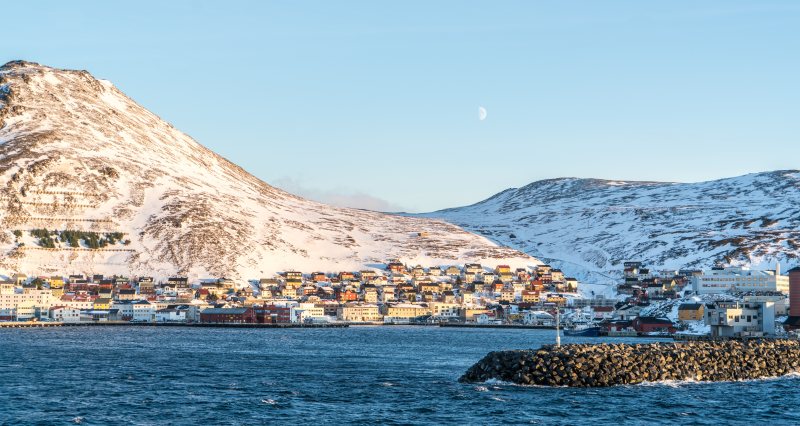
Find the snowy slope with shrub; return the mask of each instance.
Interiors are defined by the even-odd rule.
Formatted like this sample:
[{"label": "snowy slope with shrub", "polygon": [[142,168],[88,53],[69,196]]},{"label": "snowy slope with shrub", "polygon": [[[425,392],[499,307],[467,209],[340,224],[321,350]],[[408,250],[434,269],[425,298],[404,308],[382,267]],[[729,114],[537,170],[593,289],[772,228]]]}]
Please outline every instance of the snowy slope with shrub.
[{"label": "snowy slope with shrub", "polygon": [[107,81],[99,81],[86,72],[60,70],[17,60],[0,68],[0,273],[24,272],[29,274],[70,273],[140,274],[163,276],[180,273],[195,277],[228,277],[255,278],[289,269],[334,271],[355,269],[396,259],[413,264],[443,264],[481,262],[489,266],[503,263],[520,266],[537,264],[535,259],[439,220],[396,216],[355,209],[337,208],[303,199],[270,186],[206,148],[131,100]]}]

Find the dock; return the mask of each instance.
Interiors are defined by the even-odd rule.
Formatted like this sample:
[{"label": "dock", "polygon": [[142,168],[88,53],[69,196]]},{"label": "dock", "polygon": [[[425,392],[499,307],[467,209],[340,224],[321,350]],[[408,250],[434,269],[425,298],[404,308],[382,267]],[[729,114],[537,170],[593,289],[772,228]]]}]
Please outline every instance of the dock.
[{"label": "dock", "polygon": [[13,321],[15,322],[0,322],[0,328],[41,328],[60,327],[64,325],[64,323],[58,322],[26,322],[18,321],[20,322]]},{"label": "dock", "polygon": [[540,329],[555,330],[556,326],[534,325],[510,324],[479,324],[457,323],[448,323],[444,322],[439,324],[440,327],[474,328],[490,328],[513,329]]}]

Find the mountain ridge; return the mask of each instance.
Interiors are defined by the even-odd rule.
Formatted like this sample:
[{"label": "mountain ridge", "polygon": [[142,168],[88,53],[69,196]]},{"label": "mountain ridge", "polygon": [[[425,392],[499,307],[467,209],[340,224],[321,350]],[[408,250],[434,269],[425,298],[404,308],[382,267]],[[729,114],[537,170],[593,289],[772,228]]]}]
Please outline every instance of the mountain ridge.
[{"label": "mountain ridge", "polygon": [[475,204],[425,213],[419,216],[443,219],[485,236],[498,243],[514,247],[562,268],[567,272],[589,281],[608,281],[619,276],[624,260],[641,260],[655,267],[673,268],[688,267],[709,267],[719,263],[771,268],[780,262],[784,268],[796,262],[800,243],[800,171],[790,169],[747,174],[741,176],[693,183],[566,178],[541,180],[518,188],[509,188]]}]

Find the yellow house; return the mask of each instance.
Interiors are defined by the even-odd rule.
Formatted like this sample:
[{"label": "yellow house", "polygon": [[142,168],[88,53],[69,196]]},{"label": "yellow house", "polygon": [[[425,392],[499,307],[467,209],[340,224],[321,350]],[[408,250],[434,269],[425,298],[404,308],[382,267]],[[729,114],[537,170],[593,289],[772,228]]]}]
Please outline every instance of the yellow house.
[{"label": "yellow house", "polygon": [[699,321],[704,319],[705,307],[702,303],[684,303],[679,306],[678,311],[678,319],[681,321]]},{"label": "yellow house", "polygon": [[340,320],[358,322],[373,322],[382,321],[383,317],[380,313],[377,305],[371,304],[347,304],[338,308],[337,315]]},{"label": "yellow house", "polygon": [[553,303],[560,307],[566,306],[566,300],[567,299],[562,296],[558,295],[549,295],[546,300],[546,303]]},{"label": "yellow house", "polygon": [[424,284],[420,284],[418,288],[421,293],[429,292],[433,293],[437,293],[441,290],[438,283],[422,283]]},{"label": "yellow house", "polygon": [[487,308],[480,308],[466,307],[461,310],[461,320],[473,322],[476,321],[476,318],[481,315],[490,312]]},{"label": "yellow house", "polygon": [[511,274],[511,270],[510,266],[506,265],[498,265],[495,269],[495,274],[500,275]]},{"label": "yellow house", "polygon": [[539,292],[533,291],[522,291],[521,296],[522,294],[522,300],[523,302],[527,302],[538,303],[540,300],[540,296]]},{"label": "yellow house", "polygon": [[54,276],[53,276],[49,278],[49,285],[51,289],[63,289],[65,284],[65,283],[62,277]]},{"label": "yellow house", "polygon": [[96,310],[109,310],[111,307],[111,299],[109,298],[96,298],[93,304],[93,309]]},{"label": "yellow house", "polygon": [[500,280],[505,283],[513,281],[513,274],[510,266],[506,265],[498,265],[495,269],[495,275],[499,276]]},{"label": "yellow house", "polygon": [[16,284],[18,286],[24,285],[28,278],[26,274],[22,274],[18,273],[12,276],[12,279]]},{"label": "yellow house", "polygon": [[389,305],[385,308],[386,317],[392,319],[412,319],[423,316],[430,315],[432,310],[426,306],[408,303],[401,303]]},{"label": "yellow house", "polygon": [[373,290],[369,290],[365,291],[364,296],[364,301],[367,303],[377,303],[378,299],[378,294],[376,290],[372,289]]}]

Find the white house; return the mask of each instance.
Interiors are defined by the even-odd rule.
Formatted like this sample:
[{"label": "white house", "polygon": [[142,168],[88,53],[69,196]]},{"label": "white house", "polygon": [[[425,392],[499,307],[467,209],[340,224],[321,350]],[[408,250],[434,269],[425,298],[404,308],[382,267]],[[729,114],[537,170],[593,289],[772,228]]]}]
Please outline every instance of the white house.
[{"label": "white house", "polygon": [[155,319],[155,306],[147,301],[137,301],[132,304],[133,312],[133,316],[132,320],[138,322],[153,322]]},{"label": "white house", "polygon": [[775,315],[774,302],[769,301],[763,302],[742,303],[737,301],[725,302],[720,301],[715,303],[712,307],[706,309],[706,324],[711,325],[711,337],[765,336],[775,335]]},{"label": "white house", "polygon": [[57,322],[70,323],[75,323],[80,322],[81,313],[80,309],[68,307],[56,307],[51,309],[49,314],[50,318]]},{"label": "white house", "polygon": [[460,311],[461,305],[457,303],[434,302],[430,304],[433,317],[440,318],[456,318],[460,316]]},{"label": "white house", "polygon": [[523,320],[524,324],[529,325],[533,325],[550,326],[555,323],[555,317],[551,314],[547,312],[543,311],[525,311],[523,315]]},{"label": "white house", "polygon": [[329,320],[324,313],[324,308],[321,306],[317,306],[313,303],[300,303],[290,308],[290,318],[293,323],[320,322]]},{"label": "white house", "polygon": [[163,309],[160,309],[155,312],[155,322],[186,322],[187,319],[188,309],[167,308]]}]

